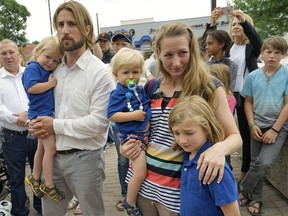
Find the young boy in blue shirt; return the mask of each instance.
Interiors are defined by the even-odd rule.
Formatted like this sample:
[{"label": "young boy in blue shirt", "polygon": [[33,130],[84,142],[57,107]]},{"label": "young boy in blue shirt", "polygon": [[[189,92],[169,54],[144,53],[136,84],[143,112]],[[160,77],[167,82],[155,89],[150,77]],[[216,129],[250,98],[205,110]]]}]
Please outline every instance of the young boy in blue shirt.
[{"label": "young boy in blue shirt", "polygon": [[136,85],[140,82],[140,77],[144,70],[144,59],[141,53],[135,50],[127,48],[123,48],[116,53],[111,62],[112,68],[112,72],[117,80],[117,86],[111,93],[107,110],[107,118],[115,123],[115,127],[119,133],[119,137],[122,143],[126,142],[129,139],[136,139],[142,141],[141,151],[140,155],[131,161],[134,173],[129,181],[128,186],[127,197],[124,198],[123,203],[124,209],[125,207],[128,216],[143,216],[136,205],[136,201],[139,189],[146,176],[147,171],[146,166],[146,147],[148,143],[149,135],[149,123],[151,115],[150,104],[150,99],[142,86]]},{"label": "young boy in blue shirt", "polygon": [[240,206],[248,205],[247,209],[250,215],[261,215],[262,203],[262,193],[264,177],[268,169],[277,157],[287,136],[287,132],[288,126],[287,122],[288,114],[288,68],[280,63],[288,49],[287,43],[285,39],[277,36],[267,39],[263,44],[261,51],[261,55],[265,63],[264,67],[257,69],[249,74],[241,93],[245,98],[245,111],[251,134],[251,154],[252,164],[244,179],[239,183],[239,190]]}]

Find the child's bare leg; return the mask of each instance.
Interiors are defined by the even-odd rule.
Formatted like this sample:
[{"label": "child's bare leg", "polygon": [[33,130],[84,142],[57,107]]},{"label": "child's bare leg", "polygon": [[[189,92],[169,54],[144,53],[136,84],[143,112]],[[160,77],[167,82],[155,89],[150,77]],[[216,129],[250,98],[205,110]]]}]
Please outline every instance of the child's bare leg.
[{"label": "child's bare leg", "polygon": [[25,181],[31,188],[35,196],[40,197],[38,198],[42,197],[43,194],[40,189],[41,180],[42,164],[44,152],[44,148],[43,145],[39,139],[38,142],[37,150],[34,157],[34,167],[31,175],[29,175],[25,177]]},{"label": "child's bare leg", "polygon": [[44,138],[46,139],[41,139],[41,142],[43,143],[44,149],[43,166],[43,170],[45,182],[46,187],[47,186],[54,186],[53,175],[53,165],[54,157],[56,153],[55,138],[54,134],[53,134],[46,137]]},{"label": "child's bare leg", "polygon": [[53,165],[54,157],[56,153],[55,138],[54,134],[50,135],[44,139],[41,139],[41,143],[42,142],[44,147],[43,168],[43,172],[45,181],[43,185],[42,183],[39,188],[40,190],[41,191],[51,199],[57,202],[65,198],[65,194],[64,192],[59,190],[54,184],[53,177]]},{"label": "child's bare leg", "polygon": [[130,180],[128,184],[127,197],[126,199],[128,204],[132,205],[136,205],[136,200],[138,193],[139,189],[147,174],[146,156],[146,152],[145,151],[141,151],[140,156],[135,159],[131,161],[133,168],[133,173],[134,173]]},{"label": "child's bare leg", "polygon": [[42,164],[44,153],[44,148],[42,143],[38,138],[38,143],[36,152],[34,158],[34,165],[32,173],[32,176],[35,178],[33,179],[39,180],[41,177],[42,168]]}]

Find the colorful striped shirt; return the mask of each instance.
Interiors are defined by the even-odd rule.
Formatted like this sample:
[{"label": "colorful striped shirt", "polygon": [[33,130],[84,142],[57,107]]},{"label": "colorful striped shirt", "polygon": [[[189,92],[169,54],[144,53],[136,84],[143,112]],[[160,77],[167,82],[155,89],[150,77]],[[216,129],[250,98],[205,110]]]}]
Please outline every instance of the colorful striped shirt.
[{"label": "colorful striped shirt", "polygon": [[[180,91],[176,91],[172,97],[173,98],[168,98],[164,97],[164,94],[158,90],[151,96],[150,105],[152,115],[150,121],[150,125],[151,133],[149,145],[148,145],[146,154],[147,166],[147,174],[146,178],[143,182],[139,191],[140,195],[146,198],[160,203],[171,211],[179,213],[180,211],[180,183],[181,171],[183,163],[183,159],[184,151],[177,150],[173,152],[172,148],[174,141],[173,135],[170,133],[168,125],[168,117],[171,110],[177,101],[181,93]],[[131,167],[127,174],[127,180],[129,180],[133,174]],[[221,85],[219,81],[213,78],[213,82],[217,87]],[[163,106],[164,103],[167,106]]]}]

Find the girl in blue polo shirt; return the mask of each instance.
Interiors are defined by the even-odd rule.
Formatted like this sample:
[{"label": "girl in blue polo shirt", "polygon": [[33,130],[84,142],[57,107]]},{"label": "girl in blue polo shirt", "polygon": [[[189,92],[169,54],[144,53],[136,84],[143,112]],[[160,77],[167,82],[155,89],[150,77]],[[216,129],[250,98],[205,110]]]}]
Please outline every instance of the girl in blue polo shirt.
[{"label": "girl in blue polo shirt", "polygon": [[190,96],[178,100],[178,101],[170,113],[168,121],[170,130],[174,136],[175,142],[172,150],[183,150],[187,153],[184,154],[184,163],[182,169],[180,187],[180,216],[191,216],[195,215],[200,216],[220,216],[227,215],[240,216],[240,211],[238,201],[238,194],[237,185],[232,172],[227,163],[225,165],[224,173],[222,181],[219,183],[215,180],[210,184],[203,184],[201,180],[199,180],[199,171],[197,168],[197,162],[202,152],[203,152],[215,143],[219,142],[224,139],[225,135],[221,125],[216,118],[212,110],[206,101],[199,96]]},{"label": "girl in blue polo shirt", "polygon": [[[44,38],[33,51],[33,54],[22,76],[22,82],[29,100],[28,119],[31,120],[35,119],[40,116],[49,116],[54,117],[54,97],[53,90],[56,85],[57,81],[55,77],[52,74],[60,62],[64,52],[60,46],[56,38],[52,36]],[[64,198],[64,193],[56,188],[53,179],[53,159],[56,153],[55,138],[54,134],[50,134],[44,138],[38,139],[38,145],[34,160],[34,166],[32,174],[26,177],[25,181],[31,188],[34,194],[38,197],[40,197],[44,194],[55,201],[59,201]],[[43,184],[41,180],[42,164],[45,182]]]},{"label": "girl in blue polo shirt", "polygon": [[131,161],[134,173],[128,184],[127,197],[124,198],[123,203],[124,208],[126,209],[127,215],[140,216],[142,215],[140,211],[136,206],[136,200],[138,193],[138,191],[142,183],[146,176],[147,171],[146,164],[146,147],[148,143],[148,138],[149,134],[148,131],[151,114],[150,107],[150,100],[143,87],[137,85],[144,70],[144,58],[138,51],[127,48],[122,48],[112,59],[111,63],[112,67],[112,72],[118,81],[116,89],[111,92],[107,113],[107,118],[115,123],[115,126],[119,133],[119,137],[122,143],[126,142],[129,139],[136,139],[142,141],[141,151],[140,155]]}]

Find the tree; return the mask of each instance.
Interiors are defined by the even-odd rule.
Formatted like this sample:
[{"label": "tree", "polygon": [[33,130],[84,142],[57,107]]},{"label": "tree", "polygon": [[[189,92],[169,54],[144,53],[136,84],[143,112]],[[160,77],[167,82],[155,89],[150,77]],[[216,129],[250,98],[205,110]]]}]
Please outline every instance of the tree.
[{"label": "tree", "polygon": [[19,45],[22,45],[27,43],[28,41],[26,37],[25,38],[25,34],[26,36],[27,18],[32,15],[30,13],[25,6],[19,4],[14,0],[0,0],[0,40],[6,38],[10,39],[14,41]]},{"label": "tree", "polygon": [[288,31],[288,0],[245,0],[247,1],[239,0],[234,0],[234,4],[236,10],[241,10],[249,15],[253,18],[254,24],[256,28],[262,39],[264,39],[270,36],[277,36],[275,35],[284,36]]}]

